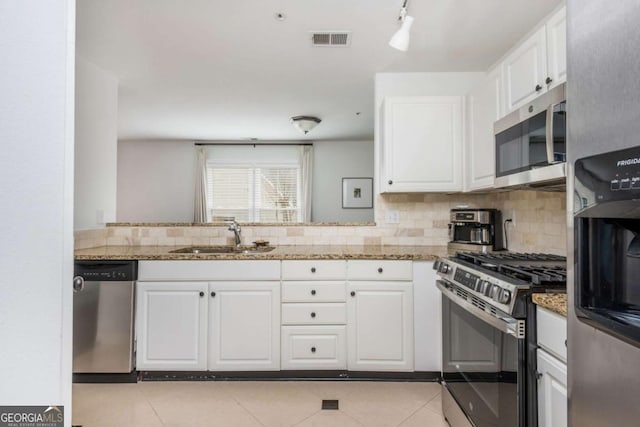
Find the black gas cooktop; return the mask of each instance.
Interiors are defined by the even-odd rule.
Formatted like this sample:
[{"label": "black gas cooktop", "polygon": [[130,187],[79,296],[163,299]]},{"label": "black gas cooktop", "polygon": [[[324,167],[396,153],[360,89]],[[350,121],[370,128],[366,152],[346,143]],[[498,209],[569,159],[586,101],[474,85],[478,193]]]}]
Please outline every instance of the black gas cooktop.
[{"label": "black gas cooktop", "polygon": [[526,282],[535,285],[564,285],[566,282],[566,258],[561,256],[549,254],[507,252],[499,253],[458,252],[452,259],[472,264],[474,268],[480,271],[488,271],[498,273],[504,276]]}]

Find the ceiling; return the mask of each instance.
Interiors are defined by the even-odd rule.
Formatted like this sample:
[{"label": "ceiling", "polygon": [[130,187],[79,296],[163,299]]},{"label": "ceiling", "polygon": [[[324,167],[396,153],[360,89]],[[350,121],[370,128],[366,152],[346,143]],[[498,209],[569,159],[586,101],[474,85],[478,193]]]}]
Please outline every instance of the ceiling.
[{"label": "ceiling", "polygon": [[[390,48],[387,42],[398,26],[397,16],[403,0],[82,0],[77,2],[77,55],[116,75],[119,81],[119,139],[262,140],[343,139],[370,139],[373,135],[374,74],[381,72],[473,71],[485,70],[558,4],[561,0],[409,0],[409,15],[415,17],[409,51],[404,53]],[[349,30],[352,36],[350,47],[311,47],[309,30]],[[288,122],[294,115],[316,115],[323,122],[305,137]],[[276,13],[285,13],[285,21],[275,19]]]}]

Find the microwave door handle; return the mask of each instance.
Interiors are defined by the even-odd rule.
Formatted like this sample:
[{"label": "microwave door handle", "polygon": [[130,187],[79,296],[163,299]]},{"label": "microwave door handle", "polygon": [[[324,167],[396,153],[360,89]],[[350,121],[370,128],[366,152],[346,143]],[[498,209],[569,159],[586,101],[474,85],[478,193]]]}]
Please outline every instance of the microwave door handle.
[{"label": "microwave door handle", "polygon": [[549,165],[555,163],[554,148],[554,138],[553,125],[554,109],[555,105],[551,104],[547,109],[546,122],[546,143],[547,161]]}]

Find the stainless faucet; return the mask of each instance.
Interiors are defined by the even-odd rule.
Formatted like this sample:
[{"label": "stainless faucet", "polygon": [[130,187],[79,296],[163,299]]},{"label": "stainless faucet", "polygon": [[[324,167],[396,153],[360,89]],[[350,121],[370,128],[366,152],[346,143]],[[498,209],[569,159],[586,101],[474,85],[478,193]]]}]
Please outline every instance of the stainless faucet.
[{"label": "stainless faucet", "polygon": [[235,240],[235,246],[237,247],[240,245],[241,241],[241,228],[239,224],[235,219],[235,217],[225,217],[224,220],[225,222],[230,223],[228,229],[229,231],[233,231],[234,232]]}]

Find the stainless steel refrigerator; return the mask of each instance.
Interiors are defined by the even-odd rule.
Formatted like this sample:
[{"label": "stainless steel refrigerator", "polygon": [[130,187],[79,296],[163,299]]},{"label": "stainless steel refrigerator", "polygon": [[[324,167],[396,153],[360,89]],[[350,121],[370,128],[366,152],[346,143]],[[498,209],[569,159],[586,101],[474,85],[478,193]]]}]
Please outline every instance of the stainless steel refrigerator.
[{"label": "stainless steel refrigerator", "polygon": [[[596,277],[585,260],[580,265],[581,251],[600,260],[604,271],[629,262],[634,265],[629,271],[635,270],[640,262],[639,241],[633,241],[640,233],[640,203],[634,196],[625,201],[627,208],[619,210],[620,220],[608,218],[618,215],[607,211],[603,202],[600,210],[601,224],[593,223],[592,239],[587,242],[580,237],[580,227],[590,226],[588,220],[573,214],[601,197],[597,191],[591,191],[594,200],[589,201],[589,190],[582,188],[579,180],[573,180],[583,164],[575,160],[608,152],[609,171],[619,168],[620,180],[629,179],[620,185],[616,176],[600,179],[610,185],[608,196],[632,193],[631,182],[640,187],[640,177],[637,181],[626,171],[639,169],[640,158],[632,152],[612,153],[617,150],[640,147],[640,0],[568,0],[567,18],[568,66],[567,100],[568,122],[567,178],[568,264],[568,288],[569,302],[568,325],[568,369],[569,425],[575,427],[640,426],[640,343],[632,333],[626,334],[624,325],[618,332],[581,316],[581,297],[586,303],[598,304],[598,299],[588,302],[589,296],[581,291],[584,280],[593,288],[606,285],[607,278]],[[606,289],[600,291],[632,308],[640,293],[640,273],[634,277],[614,277],[614,288],[624,281],[628,291],[639,293],[631,296],[618,294]],[[599,250],[593,248],[614,242],[621,249]],[[633,325],[635,315],[631,311],[628,331],[640,330]],[[615,227],[627,228],[628,240]],[[600,156],[592,159],[595,163],[606,161]],[[593,233],[601,236],[599,241],[593,238]],[[597,180],[597,173],[588,172]]]}]

